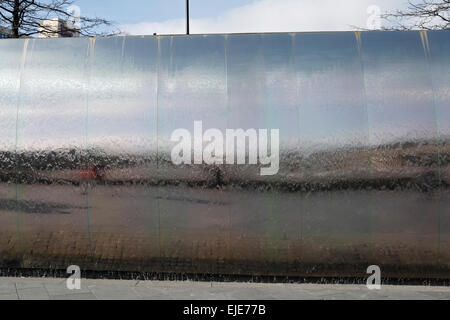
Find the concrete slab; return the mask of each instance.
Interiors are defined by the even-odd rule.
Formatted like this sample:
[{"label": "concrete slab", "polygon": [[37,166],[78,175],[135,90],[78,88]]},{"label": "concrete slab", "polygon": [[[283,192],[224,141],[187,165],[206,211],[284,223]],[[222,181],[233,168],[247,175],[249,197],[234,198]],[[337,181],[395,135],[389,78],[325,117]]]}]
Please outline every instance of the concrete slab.
[{"label": "concrete slab", "polygon": [[6,294],[10,294],[12,293],[16,294],[16,287],[14,282],[8,282],[6,283],[0,283],[0,295]]},{"label": "concrete slab", "polygon": [[10,294],[0,294],[0,300],[19,300],[19,298],[17,294],[16,293],[12,293]]},{"label": "concrete slab", "polygon": [[57,295],[51,296],[51,300],[97,300],[97,298],[94,294],[89,292],[90,293],[79,293],[64,295]]},{"label": "concrete slab", "polygon": [[84,293],[91,293],[91,291],[85,286],[83,286],[79,289],[72,290],[68,289],[65,282],[64,283],[58,284],[45,284],[45,288],[46,288],[50,296],[70,295]]},{"label": "concrete slab", "polygon": [[49,300],[50,298],[49,294],[48,293],[43,284],[39,287],[34,287],[30,288],[20,289],[17,290],[18,294],[20,300]]},{"label": "concrete slab", "polygon": [[114,285],[116,286],[110,285],[89,285],[88,288],[94,295],[97,299],[102,300],[138,300],[142,299],[132,287],[125,285],[126,286]]},{"label": "concrete slab", "polygon": [[224,283],[218,282],[168,281],[143,281],[101,280],[81,279],[81,290],[67,290],[65,279],[31,278],[0,278],[0,300],[14,300],[18,299],[27,300],[53,299],[58,300],[126,300],[130,299],[139,300],[231,300],[347,300],[351,299],[364,300],[418,300],[441,299],[450,300],[450,287],[410,286],[398,286],[382,285],[381,290],[369,290],[363,285],[294,284],[241,283],[237,282]]}]

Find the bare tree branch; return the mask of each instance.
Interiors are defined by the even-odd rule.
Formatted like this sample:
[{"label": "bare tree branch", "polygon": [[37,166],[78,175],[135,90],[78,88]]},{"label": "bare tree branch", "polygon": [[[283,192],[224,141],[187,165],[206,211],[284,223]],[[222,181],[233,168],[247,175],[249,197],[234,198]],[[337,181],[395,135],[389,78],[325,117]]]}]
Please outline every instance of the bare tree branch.
[{"label": "bare tree branch", "polygon": [[387,27],[383,27],[384,30],[403,30],[420,29],[427,30],[446,29],[450,29],[450,0],[414,0],[416,1],[409,0],[407,8],[404,10],[399,10],[381,15],[382,20],[383,19],[391,25]]},{"label": "bare tree branch", "polygon": [[[69,0],[0,0],[0,25],[11,30],[11,37],[17,38],[30,36],[38,34],[42,32],[48,35],[57,35],[78,33],[82,36],[107,36],[117,34],[121,31],[114,29],[114,23],[106,19],[95,17],[80,16],[75,18],[67,9],[76,1]],[[58,19],[62,21],[77,21],[77,25],[72,23],[66,24],[64,30],[57,30],[47,25],[43,22],[50,19]],[[100,28],[114,30],[112,31],[99,31]]]}]

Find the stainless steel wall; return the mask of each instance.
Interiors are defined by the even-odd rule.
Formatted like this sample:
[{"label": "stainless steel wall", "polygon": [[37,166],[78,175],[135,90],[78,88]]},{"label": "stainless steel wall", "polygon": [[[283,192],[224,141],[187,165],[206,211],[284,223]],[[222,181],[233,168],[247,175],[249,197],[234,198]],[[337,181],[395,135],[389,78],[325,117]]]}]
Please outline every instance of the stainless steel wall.
[{"label": "stainless steel wall", "polygon": [[[0,268],[63,268],[77,263],[82,269],[214,273],[219,274],[345,276],[363,275],[370,264],[380,265],[383,276],[450,278],[450,31],[399,32],[256,34],[52,39],[0,40]],[[204,129],[280,129],[280,171],[274,176],[261,176],[257,165],[172,165],[170,157],[172,131],[181,127],[192,131],[195,120],[202,120]],[[93,165],[102,173],[99,179],[89,176]]]}]

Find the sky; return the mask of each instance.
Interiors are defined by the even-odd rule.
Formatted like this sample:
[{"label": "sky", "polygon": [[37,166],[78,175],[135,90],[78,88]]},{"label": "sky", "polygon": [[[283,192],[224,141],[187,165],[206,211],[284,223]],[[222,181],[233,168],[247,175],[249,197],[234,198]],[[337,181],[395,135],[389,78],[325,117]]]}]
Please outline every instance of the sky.
[{"label": "sky", "polygon": [[[355,30],[355,27],[364,28],[372,28],[377,25],[375,19],[378,11],[382,13],[396,9],[404,8],[406,0],[225,0],[190,0],[190,25],[191,33],[234,33],[257,32],[291,32],[314,31],[336,31]],[[114,21],[119,29],[125,33],[135,35],[156,34],[181,34],[185,32],[185,0],[79,0],[74,3],[79,6],[83,16],[97,16]]]}]

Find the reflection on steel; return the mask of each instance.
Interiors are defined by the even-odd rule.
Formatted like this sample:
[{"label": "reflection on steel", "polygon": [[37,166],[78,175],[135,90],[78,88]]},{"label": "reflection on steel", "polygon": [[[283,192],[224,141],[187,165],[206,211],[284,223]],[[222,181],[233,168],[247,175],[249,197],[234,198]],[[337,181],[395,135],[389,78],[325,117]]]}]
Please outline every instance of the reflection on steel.
[{"label": "reflection on steel", "polygon": [[[450,31],[412,32],[316,33],[223,35],[2,40],[0,45],[0,267],[29,268],[62,268],[77,263],[82,269],[296,276],[364,276],[368,265],[379,265],[383,276],[450,278]],[[274,176],[260,176],[259,165],[172,165],[170,133],[179,128],[192,129],[195,120],[202,121],[205,129],[263,128],[280,130],[280,171]]]}]

